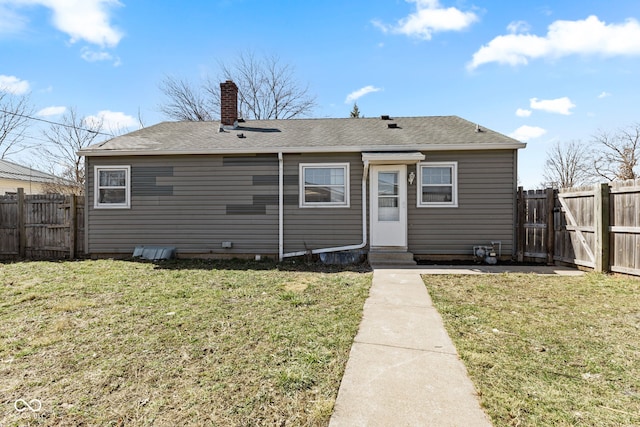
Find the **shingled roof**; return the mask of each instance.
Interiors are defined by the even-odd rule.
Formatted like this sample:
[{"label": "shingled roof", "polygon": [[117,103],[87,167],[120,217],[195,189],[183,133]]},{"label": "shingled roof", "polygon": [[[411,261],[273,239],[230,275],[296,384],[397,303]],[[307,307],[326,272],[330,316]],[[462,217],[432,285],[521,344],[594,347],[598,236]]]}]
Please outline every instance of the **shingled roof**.
[{"label": "shingled roof", "polygon": [[6,179],[33,182],[50,183],[58,179],[54,175],[48,174],[37,170],[0,159],[0,179]]},{"label": "shingled roof", "polygon": [[222,125],[218,122],[163,122],[83,149],[79,154],[89,156],[130,155],[145,155],[259,153],[395,151],[418,150],[422,151],[453,150],[518,149],[527,145],[514,139],[455,116],[431,116],[426,117],[315,119],[264,120],[241,122],[234,128]]}]

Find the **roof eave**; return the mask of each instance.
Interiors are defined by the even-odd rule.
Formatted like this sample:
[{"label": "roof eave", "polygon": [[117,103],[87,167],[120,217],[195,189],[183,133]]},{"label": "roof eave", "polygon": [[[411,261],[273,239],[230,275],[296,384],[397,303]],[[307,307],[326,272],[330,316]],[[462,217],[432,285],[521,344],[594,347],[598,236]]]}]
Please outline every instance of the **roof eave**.
[{"label": "roof eave", "polygon": [[526,143],[516,142],[510,143],[454,144],[430,144],[406,146],[402,145],[393,146],[389,145],[381,146],[333,146],[311,147],[284,147],[280,148],[262,147],[246,147],[230,149],[192,150],[110,150],[106,149],[92,150],[81,150],[77,153],[82,156],[93,157],[132,156],[188,155],[248,154],[295,153],[322,153],[361,152],[365,151],[378,152],[405,151],[466,151],[516,149],[522,149],[526,147]]}]

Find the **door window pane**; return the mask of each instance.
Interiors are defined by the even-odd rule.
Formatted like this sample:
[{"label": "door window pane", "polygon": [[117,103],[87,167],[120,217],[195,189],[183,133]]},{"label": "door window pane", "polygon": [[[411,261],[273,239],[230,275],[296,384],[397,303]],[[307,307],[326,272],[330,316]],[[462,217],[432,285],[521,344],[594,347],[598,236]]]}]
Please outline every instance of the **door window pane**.
[{"label": "door window pane", "polygon": [[398,195],[398,172],[380,172],[378,175],[378,195]]},{"label": "door window pane", "polygon": [[399,201],[399,189],[398,182],[399,172],[378,172],[378,221],[399,221],[400,216]]}]

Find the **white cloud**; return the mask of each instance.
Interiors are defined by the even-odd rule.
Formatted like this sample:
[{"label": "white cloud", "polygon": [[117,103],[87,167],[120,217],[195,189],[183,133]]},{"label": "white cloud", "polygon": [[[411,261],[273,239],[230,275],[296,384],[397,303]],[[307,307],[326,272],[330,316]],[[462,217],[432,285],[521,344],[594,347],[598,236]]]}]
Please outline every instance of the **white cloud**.
[{"label": "white cloud", "polygon": [[123,33],[111,24],[111,9],[123,5],[117,0],[3,0],[4,2],[18,6],[24,6],[39,5],[51,9],[53,13],[52,21],[54,26],[59,30],[69,35],[71,44],[82,40],[103,47],[115,47],[123,37]]},{"label": "white cloud", "polygon": [[102,130],[109,132],[116,132],[128,129],[133,127],[137,127],[139,124],[137,119],[121,112],[115,112],[108,110],[102,110],[95,115],[87,116],[84,121],[88,126],[96,126],[102,123]]},{"label": "white cloud", "polygon": [[109,61],[113,61],[113,65],[117,66],[121,65],[121,61],[119,57],[115,56],[108,52],[104,51],[94,51],[86,47],[81,49],[81,58],[88,62]]},{"label": "white cloud", "polygon": [[[549,27],[545,37],[529,34],[512,34],[498,36],[475,52],[471,61],[468,65],[468,69],[472,70],[484,64],[494,62],[515,66],[528,64],[529,60],[541,58],[558,58],[570,55],[599,55],[608,56],[631,55],[640,55],[640,24],[636,19],[630,18],[623,23],[615,24],[607,24],[595,16],[590,16],[586,19],[575,21],[555,21]],[[514,29],[511,23],[509,31]]]},{"label": "white cloud", "polygon": [[4,5],[0,4],[0,34],[16,34],[22,32],[26,28],[28,21],[25,17],[21,16],[11,9]]},{"label": "white cloud", "polygon": [[383,90],[380,88],[378,88],[371,85],[368,85],[349,94],[346,98],[345,103],[349,103],[357,101],[358,99],[367,94],[377,92]]},{"label": "white cloud", "polygon": [[571,115],[572,113],[571,109],[577,106],[567,97],[557,98],[559,99],[545,100],[539,100],[536,98],[530,98],[530,108],[547,112],[565,115]]},{"label": "white cloud", "polygon": [[113,56],[109,53],[104,51],[97,52],[91,50],[87,48],[83,48],[81,51],[81,56],[85,61],[90,62],[95,62],[99,61],[112,60]]},{"label": "white cloud", "polygon": [[539,127],[531,126],[527,126],[525,125],[520,127],[513,132],[509,136],[517,140],[526,142],[532,139],[537,138],[543,135],[547,132],[545,129]]},{"label": "white cloud", "polygon": [[598,95],[598,98],[601,99],[606,98],[612,96],[612,94],[608,92],[604,91],[602,93]]},{"label": "white cloud", "polygon": [[46,117],[62,115],[66,110],[66,107],[62,106],[51,106],[42,109],[36,113],[37,116]]},{"label": "white cloud", "polygon": [[433,33],[445,31],[459,31],[468,27],[478,19],[477,15],[472,12],[465,12],[453,7],[446,8],[441,6],[438,0],[405,0],[410,3],[415,3],[416,7],[416,11],[401,19],[394,25],[388,25],[376,20],[372,23],[386,33],[390,32],[420,38],[426,40],[430,40]]},{"label": "white cloud", "polygon": [[0,92],[11,93],[17,95],[21,95],[27,93],[30,89],[30,85],[28,81],[20,79],[14,76],[0,75]]},{"label": "white cloud", "polygon": [[525,21],[514,21],[507,26],[507,30],[512,34],[525,33],[529,32],[531,28],[529,24]]},{"label": "white cloud", "polygon": [[518,108],[516,111],[516,116],[521,117],[530,117],[532,113],[532,111],[524,109]]}]

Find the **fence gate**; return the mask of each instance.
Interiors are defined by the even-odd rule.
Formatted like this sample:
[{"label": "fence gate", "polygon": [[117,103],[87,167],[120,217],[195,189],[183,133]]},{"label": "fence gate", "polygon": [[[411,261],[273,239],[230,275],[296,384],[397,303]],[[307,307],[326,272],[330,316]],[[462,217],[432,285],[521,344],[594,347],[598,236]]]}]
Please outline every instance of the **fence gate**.
[{"label": "fence gate", "polygon": [[596,271],[610,271],[628,274],[640,275],[640,180],[597,184],[592,186],[557,190],[550,189],[524,192],[521,186],[518,190],[518,228],[517,233],[518,261],[544,262],[545,254],[547,264],[556,261],[592,268]]},{"label": "fence gate", "polygon": [[557,197],[557,203],[554,209],[555,239],[554,260],[595,268],[596,264],[596,257],[594,253],[595,241],[595,193],[592,189],[581,191],[575,189],[570,192],[558,192]]},{"label": "fence gate", "polygon": [[523,191],[521,187],[518,192],[518,228],[517,233],[518,251],[518,261],[553,263],[553,258],[554,233],[553,226],[553,209],[554,189]]}]

